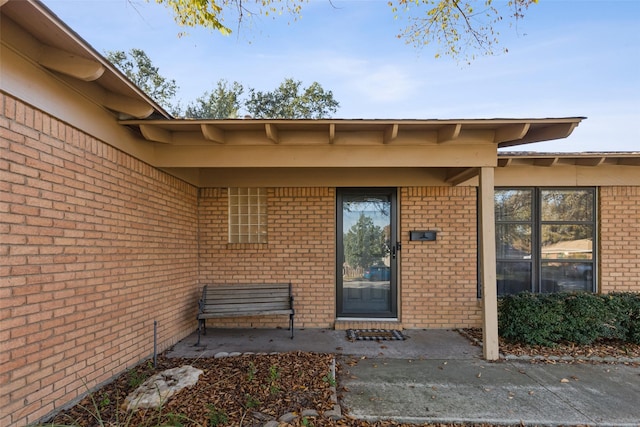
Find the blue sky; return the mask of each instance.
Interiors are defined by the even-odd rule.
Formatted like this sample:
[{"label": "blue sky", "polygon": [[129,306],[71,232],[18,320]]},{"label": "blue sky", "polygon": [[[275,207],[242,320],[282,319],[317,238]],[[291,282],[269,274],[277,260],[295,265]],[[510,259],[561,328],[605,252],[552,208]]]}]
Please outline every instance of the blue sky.
[{"label": "blue sky", "polygon": [[[186,29],[176,25],[169,10],[159,5],[139,0],[44,0],[45,4],[67,24],[98,51],[143,49],[165,77],[177,80],[182,106],[215,87],[217,80],[236,81],[258,90],[274,90],[286,77],[302,81],[305,86],[317,81],[341,103],[335,118],[404,119],[526,118],[581,116],[588,117],[567,139],[523,146],[519,150],[554,152],[600,151],[640,151],[640,0],[540,0],[515,27],[501,29],[500,42],[510,53],[478,58],[469,65],[446,57],[435,59],[435,47],[417,49],[396,38],[402,27],[384,0],[310,0],[303,10],[301,19],[294,21],[289,17],[254,17],[229,36],[202,29]],[[186,30],[189,35],[177,36]],[[232,18],[228,23],[235,29]]]}]

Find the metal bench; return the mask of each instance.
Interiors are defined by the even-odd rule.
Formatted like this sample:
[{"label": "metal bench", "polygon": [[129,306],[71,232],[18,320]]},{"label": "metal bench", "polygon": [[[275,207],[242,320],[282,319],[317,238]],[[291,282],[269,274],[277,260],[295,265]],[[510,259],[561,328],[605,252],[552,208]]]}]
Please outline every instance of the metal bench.
[{"label": "metal bench", "polygon": [[279,284],[244,284],[222,285],[208,285],[204,286],[199,304],[199,311],[197,316],[198,324],[198,341],[196,345],[200,344],[201,333],[206,336],[206,319],[232,317],[279,315],[289,315],[289,328],[291,332],[291,339],[293,339],[293,319],[295,312],[293,306],[293,299],[291,283]]}]

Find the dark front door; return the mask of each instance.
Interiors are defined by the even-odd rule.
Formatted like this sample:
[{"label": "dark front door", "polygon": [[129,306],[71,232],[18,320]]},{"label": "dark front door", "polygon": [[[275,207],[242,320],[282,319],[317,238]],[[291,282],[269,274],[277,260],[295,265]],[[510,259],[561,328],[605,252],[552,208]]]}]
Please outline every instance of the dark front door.
[{"label": "dark front door", "polygon": [[382,318],[397,318],[397,293],[396,276],[398,252],[396,222],[396,190],[391,188],[375,189],[338,189],[337,198],[337,317]]}]

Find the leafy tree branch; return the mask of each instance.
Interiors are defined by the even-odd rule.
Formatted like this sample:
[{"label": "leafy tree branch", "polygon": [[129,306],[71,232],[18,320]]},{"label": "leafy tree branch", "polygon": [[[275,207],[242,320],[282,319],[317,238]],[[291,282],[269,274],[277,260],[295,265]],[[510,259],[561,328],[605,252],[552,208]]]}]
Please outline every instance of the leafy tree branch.
[{"label": "leafy tree branch", "polygon": [[[506,22],[512,24],[523,18],[529,6],[538,2],[538,0],[510,0],[506,1],[482,0],[388,0],[387,3],[395,17],[406,17],[409,23],[398,36],[409,44],[419,47],[434,43],[439,47],[435,57],[447,55],[459,60],[471,61],[478,55],[493,55],[500,36],[499,26]],[[202,27],[218,31],[225,35],[231,34],[232,30],[225,22],[230,16],[234,17],[239,28],[246,16],[257,16],[274,17],[286,14],[296,20],[301,18],[303,9],[309,0],[154,0],[170,9],[176,22],[182,26],[191,27]]]}]

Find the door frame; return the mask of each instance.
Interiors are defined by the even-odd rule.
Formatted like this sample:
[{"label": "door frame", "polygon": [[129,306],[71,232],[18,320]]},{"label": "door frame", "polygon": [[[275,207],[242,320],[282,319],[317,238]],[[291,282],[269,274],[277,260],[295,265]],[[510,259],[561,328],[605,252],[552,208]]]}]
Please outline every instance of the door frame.
[{"label": "door frame", "polygon": [[[398,214],[399,210],[398,203],[398,187],[337,187],[336,192],[336,226],[335,230],[336,246],[336,262],[335,266],[336,280],[336,317],[356,319],[360,318],[397,319],[399,310],[398,305],[398,278],[400,250],[400,244],[398,236]],[[390,198],[391,205],[390,210],[390,242],[391,246],[390,267],[390,310],[384,312],[352,313],[344,312],[343,305],[343,262],[344,258],[343,229],[343,213],[342,208],[344,195],[384,195]]]}]

